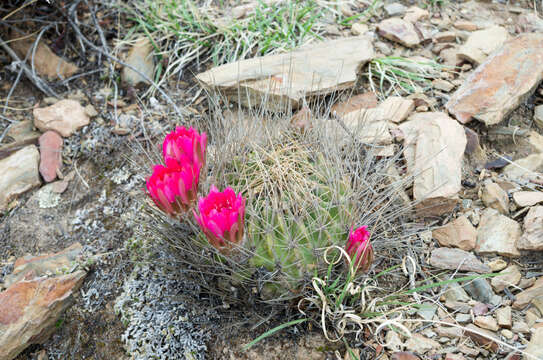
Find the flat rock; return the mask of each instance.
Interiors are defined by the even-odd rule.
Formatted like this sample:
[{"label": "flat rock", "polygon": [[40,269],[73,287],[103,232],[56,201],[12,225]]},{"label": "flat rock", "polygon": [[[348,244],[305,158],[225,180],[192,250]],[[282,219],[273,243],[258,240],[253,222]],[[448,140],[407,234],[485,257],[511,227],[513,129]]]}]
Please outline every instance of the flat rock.
[{"label": "flat rock", "polygon": [[535,330],[531,337],[530,341],[525,349],[525,353],[523,359],[526,360],[543,359],[543,327],[540,327],[535,329]]},{"label": "flat rock", "polygon": [[50,182],[56,179],[58,173],[62,166],[62,151],[63,139],[57,132],[49,130],[39,137],[40,159],[39,170],[45,182]]},{"label": "flat rock", "polygon": [[498,325],[503,328],[508,328],[509,330],[512,326],[512,311],[510,306],[504,306],[506,307],[501,307],[497,309],[496,310],[496,317]]},{"label": "flat rock", "polygon": [[333,105],[331,109],[331,113],[338,116],[342,116],[348,113],[362,109],[368,109],[377,107],[378,103],[378,98],[374,92],[366,92],[351,97],[345,101],[339,102]]},{"label": "flat rock", "polygon": [[491,284],[495,291],[500,292],[504,291],[504,288],[517,285],[519,283],[522,276],[518,267],[518,266],[513,264],[509,266],[501,271],[499,276],[493,277],[491,280]]},{"label": "flat rock", "polygon": [[448,93],[449,92],[454,89],[455,86],[453,84],[446,80],[440,79],[436,79],[432,81],[432,85],[435,89],[443,91]]},{"label": "flat rock", "polygon": [[473,271],[479,273],[486,273],[490,271],[488,267],[475,257],[472,253],[459,249],[441,247],[433,250],[429,260],[430,265],[441,269],[445,269],[465,271]]},{"label": "flat rock", "polygon": [[455,338],[459,338],[463,336],[463,329],[462,329],[458,327],[452,327],[439,325],[435,327],[435,331],[439,336],[446,337],[454,339]]},{"label": "flat rock", "polygon": [[395,123],[399,123],[403,121],[413,112],[415,108],[414,101],[410,99],[406,99],[401,97],[395,96],[389,96],[377,107],[383,111],[383,117],[387,120],[391,121]]},{"label": "flat rock", "polygon": [[498,331],[499,327],[496,320],[491,316],[476,316],[474,320],[474,324],[477,326],[481,327],[481,328],[493,331]]},{"label": "flat rock", "polygon": [[486,29],[475,31],[468,37],[466,43],[461,46],[458,51],[458,58],[468,61],[476,65],[483,63],[486,58],[493,52],[501,47],[508,38],[508,33],[505,28],[498,26],[493,26]]},{"label": "flat rock", "polygon": [[447,110],[461,123],[466,123],[474,118],[484,123],[488,126],[500,123],[503,119],[535,90],[543,76],[543,34],[524,34],[506,42],[501,48],[493,52],[468,78],[449,100],[446,105]]},{"label": "flat rock", "polygon": [[[153,80],[154,70],[153,45],[147,37],[137,39],[136,41],[129,51],[125,62],[135,68],[149,79]],[[149,81],[133,70],[127,67],[124,67],[121,73],[121,78],[124,83],[133,86],[137,86],[140,84],[150,84]]]},{"label": "flat rock", "polygon": [[370,40],[363,36],[326,41],[310,47],[287,53],[254,58],[240,61],[213,68],[196,76],[206,89],[210,90],[219,91],[233,101],[239,101],[246,106],[255,106],[264,105],[272,110],[283,110],[290,105],[293,109],[300,106],[302,98],[318,95],[325,95],[333,92],[350,88],[355,84],[358,70],[367,62],[374,57],[374,51]]},{"label": "flat rock", "polygon": [[441,347],[439,343],[420,334],[415,333],[405,342],[406,349],[413,351],[417,353],[424,354],[432,350],[437,349]]},{"label": "flat rock", "polygon": [[443,291],[443,295],[445,299],[445,301],[452,302],[462,302],[466,303],[470,301],[471,299],[464,289],[460,284],[456,283],[449,283],[451,284],[447,284],[447,288]]},{"label": "flat rock", "polygon": [[42,108],[36,108],[33,110],[34,120],[34,125],[43,132],[50,130],[54,130],[64,137],[67,137],[71,135],[78,129],[89,124],[90,119],[83,108],[78,101],[66,99],[67,100],[62,100],[50,106]]},{"label": "flat rock", "polygon": [[441,246],[448,247],[455,247],[467,251],[474,249],[477,237],[477,230],[466,217],[463,215],[445,225],[432,231],[432,235],[438,242]]},{"label": "flat rock", "polygon": [[531,207],[524,219],[524,232],[522,236],[519,240],[517,244],[518,248],[522,250],[541,251],[543,250],[543,206],[539,206]]},{"label": "flat rock", "polygon": [[44,342],[55,330],[57,322],[64,310],[70,306],[73,300],[73,295],[80,287],[87,273],[81,270],[71,274],[61,275],[53,278],[39,277],[32,280],[22,280],[12,285],[6,290],[0,293],[0,347],[3,351],[0,355],[0,360],[12,360],[29,345]]},{"label": "flat rock", "polygon": [[73,267],[82,250],[81,244],[76,243],[57,253],[52,253],[42,254],[38,256],[27,255],[20,258],[15,261],[12,273],[6,276],[4,280],[4,287],[9,287],[13,284],[22,280],[30,280],[35,278],[60,272],[67,272]]},{"label": "flat rock", "polygon": [[532,179],[536,179],[540,175],[536,174],[543,170],[543,153],[536,153],[515,161],[509,165],[505,166],[502,172],[508,179],[521,182],[524,181],[528,181]]},{"label": "flat rock", "polygon": [[400,352],[396,352],[392,354],[391,355],[390,360],[420,360],[420,358],[413,353],[411,352],[407,352],[404,351]]},{"label": "flat rock", "polygon": [[403,4],[399,3],[391,3],[385,5],[384,8],[388,16],[392,17],[393,16],[399,16],[403,15],[406,11],[406,7]]},{"label": "flat rock", "polygon": [[436,42],[441,43],[456,42],[456,33],[453,31],[445,31],[435,34],[433,38]]},{"label": "flat rock", "polygon": [[519,224],[515,221],[501,214],[496,209],[487,208],[482,214],[478,228],[477,243],[475,249],[476,252],[482,254],[496,254],[513,257],[520,255],[516,245],[521,235],[521,229]]},{"label": "flat rock", "polygon": [[477,344],[485,348],[494,352],[497,352],[499,348],[495,334],[487,330],[478,327],[472,324],[468,324],[465,329],[465,333]]},{"label": "flat rock", "polygon": [[405,135],[405,144],[404,153],[407,163],[408,174],[414,176],[413,197],[418,202],[417,211],[421,216],[438,215],[451,211],[458,203],[458,193],[461,188],[461,178],[462,160],[467,141],[463,127],[444,113],[438,112],[413,113],[406,122],[400,124],[400,128]]},{"label": "flat rock", "polygon": [[453,25],[456,29],[460,30],[469,31],[476,31],[478,28],[477,24],[474,23],[469,21],[463,20],[457,20]]},{"label": "flat rock", "polygon": [[[47,45],[41,41],[36,48],[32,64],[37,74],[45,77],[50,80],[65,79],[73,75],[79,71],[78,67],[72,63],[66,61],[55,54]],[[18,35],[13,36],[10,46],[21,60],[25,59],[30,50],[29,60],[32,59],[32,52],[34,48],[35,38],[17,34]]]},{"label": "flat rock", "polygon": [[518,206],[523,207],[527,207],[535,205],[543,201],[543,192],[537,191],[519,191],[512,194],[513,199]]},{"label": "flat rock", "polygon": [[527,305],[535,298],[539,297],[543,297],[543,277],[540,277],[534,284],[533,286],[517,294],[516,295],[516,299],[513,305],[513,309],[522,309]]},{"label": "flat rock", "polygon": [[383,20],[378,24],[377,29],[379,35],[385,38],[390,40],[401,44],[407,47],[414,47],[418,45],[421,40],[417,31],[414,25],[410,22],[397,17],[396,17]]},{"label": "flat rock", "polygon": [[35,145],[29,145],[5,158],[0,161],[0,172],[3,176],[0,176],[0,211],[4,211],[8,208],[9,202],[13,200],[16,196],[25,192],[41,184],[38,171],[39,157],[39,153]]},{"label": "flat rock", "polygon": [[416,6],[412,6],[407,9],[405,14],[403,18],[404,20],[412,23],[416,23],[421,20],[428,19],[430,15],[428,11],[424,9],[422,9]]},{"label": "flat rock", "polygon": [[480,196],[481,199],[486,206],[498,210],[502,214],[509,214],[509,199],[507,193],[497,184],[493,182],[487,182],[482,189]]}]

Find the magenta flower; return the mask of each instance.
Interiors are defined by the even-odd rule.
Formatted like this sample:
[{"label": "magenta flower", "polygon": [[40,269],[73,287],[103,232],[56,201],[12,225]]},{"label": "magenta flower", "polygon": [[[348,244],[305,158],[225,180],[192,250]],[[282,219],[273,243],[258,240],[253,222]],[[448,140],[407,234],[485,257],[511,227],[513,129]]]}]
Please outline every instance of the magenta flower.
[{"label": "magenta flower", "polygon": [[200,168],[190,162],[186,158],[182,158],[182,163],[170,158],[166,158],[166,166],[160,165],[154,165],[153,173],[147,180],[146,186],[148,194],[159,208],[171,216],[176,217],[184,213],[195,203],[197,195]]},{"label": "magenta flower", "polygon": [[228,253],[232,248],[234,244],[241,245],[243,238],[245,207],[245,200],[240,194],[236,195],[233,189],[228,187],[222,193],[212,184],[209,194],[205,197],[200,199],[198,203],[199,214],[194,213],[196,219],[211,245],[224,253]]},{"label": "magenta flower", "polygon": [[207,136],[205,132],[199,133],[191,127],[188,129],[182,126],[178,126],[174,131],[166,135],[163,145],[163,156],[165,160],[168,158],[172,158],[180,162],[183,157],[185,157],[192,163],[196,164],[201,170],[205,164],[206,156]]},{"label": "magenta flower", "polygon": [[353,228],[351,228],[345,250],[355,262],[354,267],[355,271],[360,271],[364,272],[368,271],[373,261],[373,250],[370,241],[370,233],[367,229],[367,226],[362,226],[353,231]]}]

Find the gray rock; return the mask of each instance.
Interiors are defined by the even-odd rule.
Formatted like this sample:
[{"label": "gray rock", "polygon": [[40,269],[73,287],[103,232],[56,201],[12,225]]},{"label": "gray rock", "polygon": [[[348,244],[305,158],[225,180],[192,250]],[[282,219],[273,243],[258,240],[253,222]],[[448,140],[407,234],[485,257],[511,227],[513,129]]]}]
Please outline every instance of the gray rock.
[{"label": "gray rock", "polygon": [[400,3],[392,3],[384,6],[384,8],[388,16],[402,16],[406,11],[406,7]]},{"label": "gray rock", "polygon": [[41,184],[38,167],[39,165],[39,153],[35,145],[29,145],[5,158],[0,161],[0,194],[0,211],[5,211],[8,207],[9,203],[17,196]]},{"label": "gray rock", "polygon": [[538,128],[543,129],[543,105],[539,105],[535,107],[534,112],[534,122]]},{"label": "gray rock", "polygon": [[455,282],[447,285],[447,289],[443,292],[443,296],[444,296],[446,301],[453,302],[463,302],[468,303],[471,299],[464,289],[461,285]]},{"label": "gray rock", "polygon": [[490,285],[486,279],[482,278],[476,278],[464,284],[464,287],[467,293],[474,299],[481,302],[486,303],[491,303],[492,297],[495,295]]},{"label": "gray rock", "polygon": [[516,246],[517,242],[521,235],[520,225],[515,221],[501,214],[496,210],[488,208],[482,214],[478,229],[477,243],[475,251],[481,254],[492,254],[496,253],[501,255],[513,257],[521,255]]},{"label": "gray rock", "polygon": [[488,266],[484,264],[471,253],[465,251],[460,249],[448,248],[441,247],[433,250],[429,260],[430,265],[434,266],[441,269],[445,269],[465,271],[472,271],[480,273],[486,273],[491,271]]},{"label": "gray rock", "polygon": [[421,307],[417,310],[417,314],[421,316],[423,319],[428,320],[432,320],[437,310],[437,305],[427,304],[426,303],[421,305]]},{"label": "gray rock", "polygon": [[384,20],[379,23],[377,28],[379,35],[383,37],[392,41],[397,42],[407,47],[414,47],[418,45],[421,40],[415,27],[412,23],[404,20],[400,18],[395,17],[393,18],[389,18]]}]

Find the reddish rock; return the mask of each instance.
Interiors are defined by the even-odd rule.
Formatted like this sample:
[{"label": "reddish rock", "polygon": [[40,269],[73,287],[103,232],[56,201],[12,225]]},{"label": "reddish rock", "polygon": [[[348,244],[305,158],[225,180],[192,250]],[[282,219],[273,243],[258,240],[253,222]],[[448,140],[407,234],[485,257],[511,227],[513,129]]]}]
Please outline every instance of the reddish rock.
[{"label": "reddish rock", "polygon": [[517,294],[515,302],[513,304],[513,309],[522,309],[531,302],[534,298],[543,297],[543,277],[540,277],[534,284],[533,286]]},{"label": "reddish rock", "polygon": [[414,47],[419,44],[421,40],[415,27],[412,23],[404,20],[400,18],[389,18],[384,20],[379,23],[377,28],[379,35],[385,38],[399,43],[407,47]]},{"label": "reddish rock", "polygon": [[10,360],[14,358],[28,346],[45,341],[55,329],[55,324],[64,310],[71,304],[73,295],[80,287],[86,274],[83,270],[77,272],[52,278],[43,277],[28,281],[21,281],[14,284],[0,294],[0,350],[0,360]]},{"label": "reddish rock", "polygon": [[519,240],[517,245],[519,249],[525,250],[538,251],[543,251],[543,206],[539,205],[531,208],[528,213],[524,219],[524,232],[522,236]]},{"label": "reddish rock", "polygon": [[46,182],[50,182],[56,179],[57,173],[62,168],[62,150],[63,138],[54,131],[48,131],[39,137],[40,157],[39,171],[45,181]]},{"label": "reddish rock", "polygon": [[390,360],[419,360],[420,358],[411,352],[396,352],[391,355]]},{"label": "reddish rock", "polygon": [[304,106],[291,117],[290,122],[292,126],[303,132],[310,129],[311,127],[311,111],[308,107]]},{"label": "reddish rock", "polygon": [[365,93],[356,95],[352,97],[345,101],[339,102],[333,105],[331,109],[332,114],[342,116],[348,113],[362,109],[366,109],[373,108],[377,107],[378,101],[376,94],[373,92],[367,92]]},{"label": "reddish rock", "polygon": [[465,332],[474,342],[478,344],[484,348],[493,352],[497,352],[499,348],[499,344],[495,341],[496,339],[495,334],[487,330],[478,327],[472,324],[466,326]]},{"label": "reddish rock", "polygon": [[524,34],[506,42],[502,47],[491,54],[469,77],[465,82],[454,94],[446,105],[447,110],[462,123],[466,123],[474,118],[488,125],[498,124],[529,95],[536,89],[543,76],[543,34]]},{"label": "reddish rock", "polygon": [[477,231],[465,216],[461,216],[441,228],[434,229],[431,235],[438,241],[441,246],[452,247],[456,247],[468,251],[475,248],[477,237]]},{"label": "reddish rock", "polygon": [[54,130],[64,137],[68,137],[78,129],[89,124],[90,120],[83,107],[76,100],[61,100],[53,105],[42,108],[36,108],[33,110],[34,120],[34,125],[42,131]]}]

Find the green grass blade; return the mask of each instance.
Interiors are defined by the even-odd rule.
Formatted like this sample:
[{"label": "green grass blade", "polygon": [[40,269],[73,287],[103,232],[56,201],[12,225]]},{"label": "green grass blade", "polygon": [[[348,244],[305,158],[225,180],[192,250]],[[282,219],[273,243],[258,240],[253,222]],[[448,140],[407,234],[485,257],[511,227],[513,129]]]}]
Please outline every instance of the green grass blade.
[{"label": "green grass blade", "polygon": [[280,325],[270,330],[259,336],[248,344],[244,346],[243,350],[245,351],[247,350],[263,339],[285,328],[290,326],[299,324],[304,322],[308,320],[307,318],[302,318],[304,319],[299,319],[288,322]]}]

